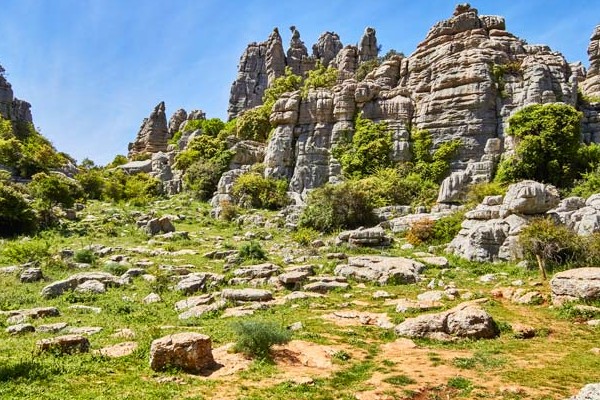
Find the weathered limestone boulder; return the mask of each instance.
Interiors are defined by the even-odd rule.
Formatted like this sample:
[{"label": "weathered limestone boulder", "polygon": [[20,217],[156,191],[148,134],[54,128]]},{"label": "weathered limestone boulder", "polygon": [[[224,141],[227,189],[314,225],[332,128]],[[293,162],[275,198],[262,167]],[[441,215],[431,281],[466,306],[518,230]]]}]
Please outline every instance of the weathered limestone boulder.
[{"label": "weathered limestone boulder", "polygon": [[20,280],[22,283],[26,283],[37,282],[41,280],[43,280],[44,277],[41,268],[35,267],[30,267],[32,268],[28,268],[22,272],[20,276]]},{"label": "weathered limestone boulder", "polygon": [[348,257],[348,264],[338,265],[334,271],[336,275],[340,275],[346,277],[351,277],[357,280],[375,282],[381,284],[388,284],[392,283],[396,284],[417,283],[420,279],[420,274],[425,268],[424,264],[417,261],[401,257],[366,256]]},{"label": "weathered limestone boulder", "polygon": [[523,181],[509,186],[509,188],[504,198],[501,210],[501,216],[504,217],[510,214],[517,214],[528,215],[543,214],[555,207],[560,203],[560,196],[557,189],[553,185],[548,185],[533,181]]},{"label": "weathered limestone boulder", "polygon": [[240,278],[246,278],[250,280],[258,278],[269,278],[279,273],[280,269],[281,269],[278,265],[270,263],[264,263],[262,264],[252,265],[248,266],[244,266],[234,270],[233,273],[234,276]]},{"label": "weathered limestone boulder", "polygon": [[600,24],[594,28],[587,51],[589,58],[590,66],[587,72],[586,78],[582,85],[582,89],[586,95],[600,97]]},{"label": "weathered limestone boulder", "polygon": [[339,234],[335,244],[347,243],[353,246],[365,247],[376,246],[388,246],[391,244],[392,238],[386,234],[384,229],[378,226],[371,228],[361,228],[351,231],[345,231]]},{"label": "weathered limestone boulder", "polygon": [[192,273],[188,275],[180,281],[176,285],[175,289],[185,294],[191,294],[200,291],[205,291],[209,288],[219,284],[223,282],[224,276],[222,275],[204,272],[198,272],[196,273]]},{"label": "weathered limestone boulder", "polygon": [[0,116],[5,119],[15,122],[24,122],[33,123],[31,112],[31,106],[28,102],[15,98],[13,92],[11,84],[6,79],[4,75],[4,69],[0,64]]},{"label": "weathered limestone boulder", "polygon": [[324,32],[318,39],[316,44],[312,46],[313,55],[316,59],[320,60],[323,66],[328,67],[332,60],[334,60],[339,52],[344,47],[339,37],[336,33],[332,32]]},{"label": "weathered limestone boulder", "polygon": [[200,304],[193,306],[179,314],[178,318],[181,320],[184,320],[192,318],[199,318],[203,315],[213,312],[225,309],[227,305],[226,301],[222,300],[218,300],[211,304]]},{"label": "weathered limestone boulder", "polygon": [[32,325],[28,323],[21,323],[23,324],[18,324],[9,326],[5,329],[8,334],[15,335],[26,333],[35,332],[35,327]]},{"label": "weathered limestone boulder", "polygon": [[558,273],[551,279],[550,283],[552,294],[552,301],[556,304],[561,304],[566,301],[579,301],[596,300],[600,299],[600,268],[596,267],[591,267],[587,268],[578,268],[565,271]]},{"label": "weathered limestone boulder", "polygon": [[260,302],[272,300],[273,298],[272,292],[262,289],[244,288],[246,289],[224,289],[221,293],[222,298],[226,300],[241,301],[246,301],[251,302],[258,301]]},{"label": "weathered limestone boulder", "polygon": [[145,227],[145,231],[152,236],[156,235],[160,233],[164,233],[164,234],[175,231],[175,228],[170,218],[165,216],[160,218],[154,218],[148,221]]},{"label": "weathered limestone boulder", "polygon": [[80,285],[87,281],[95,281],[99,282],[104,286],[120,286],[124,283],[118,277],[106,272],[97,271],[95,272],[84,272],[73,275],[64,280],[56,281],[44,287],[41,292],[42,297],[47,298],[53,298],[61,295],[68,290],[73,290]]},{"label": "weathered limestone boulder", "polygon": [[77,352],[85,353],[89,351],[90,345],[89,340],[85,336],[72,334],[73,335],[68,335],[60,336],[48,339],[43,339],[37,342],[36,344],[40,352],[49,351],[51,350],[69,354]]},{"label": "weathered limestone boulder", "polygon": [[234,153],[229,165],[229,169],[238,169],[244,166],[250,166],[264,161],[265,155],[265,144],[259,142],[248,140],[236,142],[229,150]]},{"label": "weathered limestone boulder", "polygon": [[165,111],[165,106],[164,102],[160,102],[154,109],[148,118],[144,119],[134,142],[129,144],[129,152],[128,156],[131,157],[137,154],[148,153],[153,153],[161,151],[167,151],[169,135],[168,126]]},{"label": "weathered limestone boulder", "polygon": [[203,370],[214,366],[214,361],[212,353],[210,337],[202,334],[188,332],[170,335],[154,340],[151,345],[150,352],[150,366],[153,370],[158,371],[164,370],[168,367],[176,367],[190,373],[198,373]]},{"label": "weathered limestone boulder", "polygon": [[575,395],[566,400],[593,400],[600,399],[600,383],[591,383],[593,384],[587,384]]},{"label": "weathered limestone boulder", "polygon": [[342,276],[317,276],[309,278],[310,283],[303,286],[303,290],[309,292],[315,292],[323,294],[333,290],[341,290],[349,288],[349,284],[347,282],[347,278]]},{"label": "weathered limestone boulder", "polygon": [[488,338],[493,338],[499,335],[499,331],[495,322],[491,316],[477,304],[472,302],[463,303],[447,311],[435,314],[428,314],[408,319],[396,326],[395,331],[399,336],[405,336],[415,338],[427,338],[439,340],[453,340],[459,338],[477,339]]},{"label": "weathered limestone boulder", "polygon": [[305,265],[301,266],[294,266],[286,268],[284,272],[278,276],[279,281],[283,284],[289,286],[294,286],[304,281],[309,277],[314,275],[313,266],[309,265]]},{"label": "weathered limestone boulder", "polygon": [[60,314],[59,310],[55,307],[36,307],[38,308],[26,309],[13,310],[5,311],[1,311],[0,315],[7,315],[7,323],[11,324],[15,324],[22,323],[31,319],[36,319],[55,316],[59,316]]},{"label": "weathered limestone boulder", "polygon": [[75,292],[81,293],[100,294],[105,293],[106,289],[105,285],[101,282],[97,280],[88,280],[81,283],[75,288]]}]

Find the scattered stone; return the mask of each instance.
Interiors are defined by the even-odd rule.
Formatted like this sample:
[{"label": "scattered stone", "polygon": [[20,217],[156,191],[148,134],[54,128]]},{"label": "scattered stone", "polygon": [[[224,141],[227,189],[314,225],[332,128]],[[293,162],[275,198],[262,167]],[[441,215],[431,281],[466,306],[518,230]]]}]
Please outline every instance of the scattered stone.
[{"label": "scattered stone", "polygon": [[203,304],[194,306],[183,312],[179,314],[178,318],[181,320],[184,320],[192,318],[199,318],[205,314],[221,310],[225,308],[227,304],[224,300],[220,300],[215,302],[211,304]]},{"label": "scattered stone", "polygon": [[489,273],[491,274],[486,274],[479,277],[479,281],[482,283],[491,283],[497,280],[497,278],[496,274],[495,274]]},{"label": "scattered stone", "polygon": [[245,266],[237,269],[233,271],[233,276],[240,278],[246,278],[249,280],[259,278],[269,278],[278,273],[281,267],[271,263],[265,263],[263,264]]},{"label": "scattered stone", "polygon": [[566,301],[591,301],[600,299],[600,267],[592,267],[588,268],[581,268],[568,270],[558,273],[551,279],[550,283],[552,294],[552,300],[555,305],[559,305]]},{"label": "scattered stone", "polygon": [[568,400],[595,400],[600,399],[600,383],[592,383],[594,384],[589,384],[583,387],[580,392],[576,395],[569,398]]},{"label": "scattered stone", "polygon": [[220,283],[224,281],[224,276],[222,275],[215,274],[203,272],[199,272],[190,274],[183,279],[177,284],[175,289],[184,293],[185,294],[191,294],[200,291],[204,291],[213,286]]},{"label": "scattered stone", "polygon": [[5,311],[0,313],[8,316],[7,323],[11,324],[15,324],[22,323],[30,319],[36,319],[57,316],[61,315],[58,309],[54,307],[38,307],[36,308]]},{"label": "scattered stone", "polygon": [[435,291],[428,291],[417,295],[417,299],[418,301],[434,303],[439,302],[448,296],[446,294],[444,291],[433,290]]},{"label": "scattered stone", "polygon": [[268,301],[274,299],[272,294],[269,290],[259,289],[246,288],[244,289],[224,289],[221,293],[222,298],[226,300],[241,301]]},{"label": "scattered stone", "polygon": [[20,280],[22,283],[26,283],[37,282],[44,279],[43,274],[41,268],[36,267],[32,267],[27,269],[22,272],[20,276]]},{"label": "scattered stone", "polygon": [[322,294],[318,293],[308,292],[298,291],[294,291],[289,294],[283,297],[285,301],[290,301],[307,299],[312,298],[319,298],[324,297]]},{"label": "scattered stone", "polygon": [[133,354],[135,350],[137,350],[138,346],[137,342],[125,342],[114,345],[102,348],[97,352],[106,357],[113,358],[117,358],[127,356]]},{"label": "scattered stone", "polygon": [[427,338],[439,340],[453,340],[457,338],[467,338],[471,339],[492,338],[498,336],[499,331],[492,317],[486,312],[475,302],[466,302],[459,305],[447,311],[435,314],[428,314],[408,319],[396,326],[395,330],[398,335],[415,338]]},{"label": "scattered stone", "polygon": [[204,295],[190,297],[179,301],[175,303],[175,310],[178,311],[191,308],[196,306],[208,304],[213,301],[213,294],[202,294]]},{"label": "scattered stone", "polygon": [[379,291],[374,292],[372,296],[375,299],[381,299],[379,298],[385,299],[393,297],[387,292],[382,290],[377,290]]},{"label": "scattered stone", "polygon": [[26,333],[31,332],[35,332],[35,328],[32,324],[22,323],[24,324],[11,325],[6,328],[6,332],[12,335],[14,335]]},{"label": "scattered stone", "polygon": [[410,250],[414,249],[414,245],[413,245],[409,243],[406,243],[404,244],[400,247],[402,251],[403,250]]},{"label": "scattered stone", "polygon": [[153,341],[150,350],[150,367],[156,371],[160,371],[170,366],[177,367],[189,373],[198,373],[205,369],[214,366],[214,361],[211,349],[211,341],[209,336],[196,333],[186,332],[167,336]]},{"label": "scattered stone", "polygon": [[119,329],[111,336],[115,338],[131,339],[135,338],[135,334],[134,331],[128,328],[121,328],[123,329]]},{"label": "scattered stone", "polygon": [[69,334],[74,335],[85,335],[90,336],[98,333],[102,331],[104,329],[101,327],[75,327],[68,330]]},{"label": "scattered stone", "polygon": [[288,326],[287,329],[291,331],[298,331],[304,329],[304,324],[303,326],[302,322],[298,321]]},{"label": "scattered stone", "polygon": [[396,305],[396,312],[401,313],[405,313],[413,311],[425,311],[434,309],[439,308],[443,306],[443,304],[439,302],[423,301],[417,301],[406,299],[399,299],[389,302],[384,303],[387,305]]},{"label": "scattered stone", "polygon": [[353,246],[365,247],[382,246],[389,246],[392,241],[391,237],[387,236],[383,228],[379,226],[371,228],[361,228],[351,231],[345,231],[339,234],[336,240],[336,245],[340,245],[344,243],[347,243]]},{"label": "scattered stone", "polygon": [[85,312],[97,314],[101,313],[102,309],[98,307],[89,306],[83,305],[74,305],[67,307],[70,309],[82,312]]},{"label": "scattered stone", "polygon": [[161,302],[162,300],[161,296],[155,293],[151,293],[145,297],[142,301],[145,304],[149,304]]},{"label": "scattered stone", "polygon": [[39,325],[36,330],[39,332],[46,333],[57,333],[65,329],[68,325],[67,323],[63,322],[58,322],[60,323],[47,324]]},{"label": "scattered stone", "polygon": [[106,292],[105,286],[102,282],[95,280],[89,280],[80,284],[75,288],[75,292],[82,293],[102,294]]},{"label": "scattered stone", "polygon": [[517,323],[513,323],[512,326],[513,336],[518,339],[527,339],[535,337],[536,333],[536,329],[528,325]]},{"label": "scattered stone", "polygon": [[87,281],[98,281],[107,286],[120,286],[124,283],[120,279],[109,273],[96,271],[97,272],[84,272],[73,275],[64,280],[54,282],[42,289],[41,295],[45,298],[51,298],[59,296],[67,290],[72,290]]},{"label": "scattered stone", "polygon": [[418,260],[426,264],[442,268],[448,267],[449,266],[449,262],[447,258],[439,256],[427,256],[423,257],[417,257]]},{"label": "scattered stone", "polygon": [[48,339],[44,339],[37,342],[36,344],[40,352],[48,351],[55,349],[62,353],[70,354],[76,352],[88,352],[90,347],[89,341],[86,337],[79,335],[71,334]]},{"label": "scattered stone", "polygon": [[346,278],[341,276],[336,276],[332,277],[327,276],[310,277],[310,279],[312,282],[303,286],[304,291],[322,293],[326,293],[333,290],[339,289],[343,290],[349,288],[349,285]]},{"label": "scattered stone", "polygon": [[392,283],[396,284],[415,283],[419,281],[421,272],[426,268],[422,263],[407,258],[399,257],[367,256],[358,256],[356,257],[349,257],[347,265],[339,265],[334,269],[335,274],[347,277],[351,277],[359,281],[369,281],[384,284]]}]

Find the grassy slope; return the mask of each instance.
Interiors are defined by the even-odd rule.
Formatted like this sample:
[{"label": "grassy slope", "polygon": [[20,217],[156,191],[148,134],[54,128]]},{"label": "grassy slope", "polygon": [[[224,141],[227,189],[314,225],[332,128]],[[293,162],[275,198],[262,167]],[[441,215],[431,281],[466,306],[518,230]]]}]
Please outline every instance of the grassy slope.
[{"label": "grassy slope", "polygon": [[[396,340],[393,332],[370,326],[343,327],[324,320],[319,316],[339,309],[387,313],[395,323],[415,314],[401,315],[371,296],[375,291],[383,289],[396,296],[414,298],[432,277],[456,282],[461,289],[468,289],[481,296],[488,296],[494,284],[483,285],[476,280],[480,274],[492,272],[508,272],[498,283],[508,285],[513,279],[536,280],[536,275],[509,264],[472,264],[452,258],[450,271],[428,268],[425,279],[418,285],[357,288],[355,283],[349,291],[330,294],[327,298],[298,301],[295,309],[285,304],[257,313],[285,325],[301,320],[306,328],[294,334],[294,338],[323,344],[344,346],[353,357],[336,359],[336,365],[330,376],[318,378],[311,384],[295,384],[283,378],[282,367],[266,363],[253,363],[250,369],[222,381],[195,377],[176,371],[156,373],[149,368],[149,348],[152,340],[172,332],[195,330],[210,335],[215,347],[234,340],[230,319],[222,319],[218,313],[193,321],[180,322],[172,305],[185,296],[137,278],[131,286],[109,289],[106,294],[94,296],[68,295],[45,301],[38,294],[47,282],[20,284],[17,276],[0,275],[0,309],[6,310],[39,306],[57,306],[62,315],[32,323],[68,322],[70,326],[101,326],[103,331],[90,337],[93,350],[127,340],[113,337],[115,330],[129,328],[135,332],[139,348],[133,355],[118,359],[110,359],[91,354],[71,355],[35,354],[35,341],[54,335],[38,333],[12,336],[0,330],[0,398],[47,399],[184,399],[191,398],[298,399],[352,399],[358,393],[378,392],[378,398],[451,398],[550,399],[565,397],[593,379],[600,357],[589,351],[600,344],[600,330],[584,325],[547,305],[521,306],[494,299],[484,306],[504,329],[500,339],[445,344],[428,341],[417,342],[426,359],[386,355],[381,346]],[[206,205],[189,201],[182,197],[152,205],[158,214],[185,214],[185,221],[176,223],[177,229],[191,232],[191,239],[168,243],[152,242],[136,227],[129,208],[92,203],[82,214],[96,216],[98,221],[70,223],[67,228],[33,239],[24,245],[9,241],[1,242],[0,265],[9,265],[25,259],[27,254],[36,254],[50,280],[61,279],[75,272],[66,268],[55,256],[61,248],[80,249],[91,243],[124,248],[114,253],[128,255],[133,262],[147,258],[156,264],[148,270],[158,273],[157,265],[194,265],[197,271],[223,272],[223,261],[206,260],[201,254],[216,248],[239,248],[244,242],[240,237],[247,231],[273,234],[273,240],[261,242],[273,262],[280,263],[285,255],[306,256],[306,262],[318,266],[319,273],[331,273],[334,265],[321,251],[303,248],[292,241],[285,230],[238,226],[208,219]],[[125,249],[138,246],[170,250],[195,249],[198,255],[156,257],[127,253]],[[539,336],[528,341],[512,338],[509,325],[518,322],[534,325]],[[419,367],[433,373],[438,369],[448,371],[450,377],[421,391],[421,397],[416,394],[426,377]],[[73,304],[91,305],[103,308],[100,314],[78,312],[67,308]],[[157,289],[163,298],[163,303],[143,305],[141,299]],[[362,251],[379,254],[406,255],[397,245],[390,249]],[[500,392],[500,386],[517,386],[523,389],[522,393]],[[96,268],[101,269],[105,260],[96,260]],[[4,318],[0,318],[0,326],[6,326]],[[453,306],[456,302],[446,302],[446,307]]]}]

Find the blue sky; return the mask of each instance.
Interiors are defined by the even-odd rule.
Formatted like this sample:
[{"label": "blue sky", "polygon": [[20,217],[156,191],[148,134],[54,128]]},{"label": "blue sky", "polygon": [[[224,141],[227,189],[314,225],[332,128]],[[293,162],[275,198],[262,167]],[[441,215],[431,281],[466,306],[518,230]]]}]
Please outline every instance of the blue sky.
[{"label": "blue sky", "polygon": [[[275,25],[280,28],[286,49],[290,38],[289,25],[296,25],[309,49],[323,31],[333,31],[339,34],[344,45],[356,43],[367,25],[376,28],[378,40],[384,52],[392,48],[410,55],[434,23],[451,15],[458,1],[438,0],[421,1],[389,0],[331,0],[275,1],[179,0],[175,2],[160,0],[0,0],[0,64],[4,66],[16,96],[31,102],[35,124],[58,148],[79,160],[88,157],[100,164],[108,163],[117,154],[127,154],[127,142],[133,142],[141,122],[158,102],[166,101],[168,116],[178,108],[205,110],[208,117],[226,118],[229,90],[236,75],[238,60],[248,42],[265,40]],[[587,66],[587,45],[594,26],[600,23],[600,2],[579,0],[563,1],[552,0],[502,1],[483,0],[470,2],[482,13],[506,16],[508,30],[532,44],[543,43],[564,54],[569,61],[581,60]]]}]

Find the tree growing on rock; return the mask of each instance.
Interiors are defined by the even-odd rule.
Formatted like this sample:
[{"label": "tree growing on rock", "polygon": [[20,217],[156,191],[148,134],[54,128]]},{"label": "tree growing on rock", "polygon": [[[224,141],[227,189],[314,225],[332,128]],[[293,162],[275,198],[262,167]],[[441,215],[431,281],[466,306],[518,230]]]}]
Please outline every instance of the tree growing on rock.
[{"label": "tree growing on rock", "polygon": [[514,155],[503,160],[498,169],[496,180],[503,183],[508,183],[526,179],[530,179],[545,183],[549,183],[558,187],[570,187],[575,179],[599,161],[594,151],[589,151],[581,141],[580,125],[582,114],[571,106],[561,103],[545,104],[536,104],[524,108],[511,117],[509,121],[508,135],[514,137],[516,144]]}]

